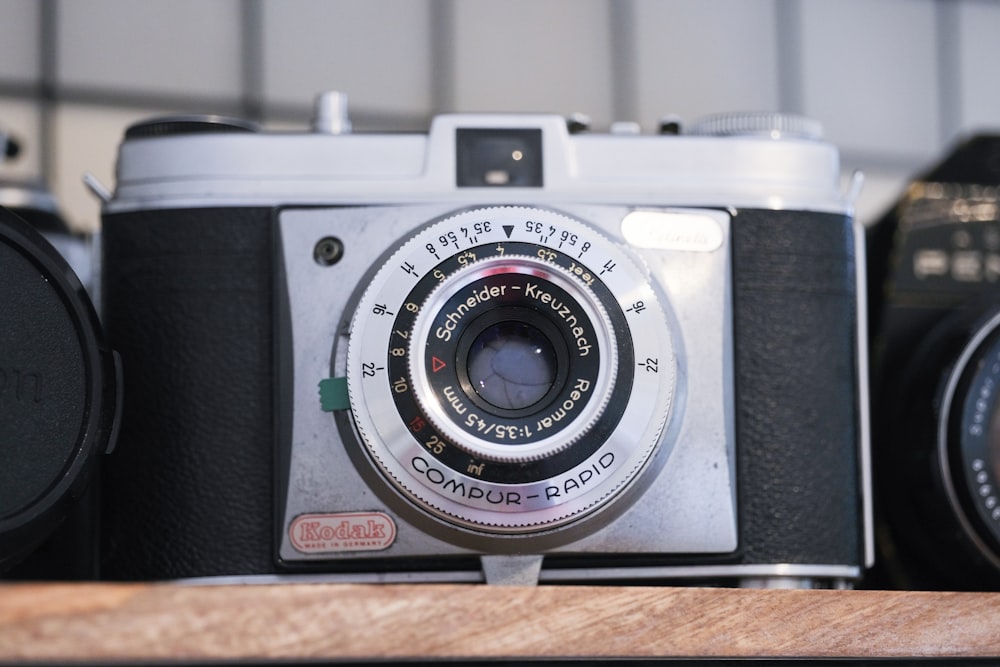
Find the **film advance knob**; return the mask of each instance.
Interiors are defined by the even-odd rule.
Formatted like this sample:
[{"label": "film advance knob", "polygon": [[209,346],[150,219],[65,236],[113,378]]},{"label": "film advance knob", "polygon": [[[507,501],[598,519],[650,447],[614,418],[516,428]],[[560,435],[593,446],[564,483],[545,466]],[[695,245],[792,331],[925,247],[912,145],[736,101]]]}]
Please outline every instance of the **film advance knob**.
[{"label": "film advance knob", "polygon": [[782,139],[786,138],[812,140],[821,140],[823,136],[822,126],[818,121],[801,115],[773,112],[740,112],[736,113],[726,113],[709,116],[696,122],[686,134],[690,135],[722,137],[727,136],[747,136],[770,137],[774,139]]}]

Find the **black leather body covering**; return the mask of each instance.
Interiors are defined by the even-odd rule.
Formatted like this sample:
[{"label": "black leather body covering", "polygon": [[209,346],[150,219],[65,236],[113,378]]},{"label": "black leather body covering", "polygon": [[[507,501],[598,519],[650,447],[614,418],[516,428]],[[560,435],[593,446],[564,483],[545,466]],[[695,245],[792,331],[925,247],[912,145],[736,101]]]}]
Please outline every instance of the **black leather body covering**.
[{"label": "black leather body covering", "polygon": [[103,545],[102,576],[118,579],[178,578],[226,574],[253,574],[273,571],[273,442],[272,209],[157,210],[104,217],[104,303],[107,334],[121,352],[124,370],[124,415],[118,448],[107,460],[103,482]]},{"label": "black leather body covering", "polygon": [[860,431],[857,354],[858,336],[856,273],[858,258],[851,218],[840,215],[791,211],[743,210],[733,217],[734,321],[737,410],[737,470],[743,562],[747,564],[775,563],[859,565],[862,557],[861,472],[858,449]]}]

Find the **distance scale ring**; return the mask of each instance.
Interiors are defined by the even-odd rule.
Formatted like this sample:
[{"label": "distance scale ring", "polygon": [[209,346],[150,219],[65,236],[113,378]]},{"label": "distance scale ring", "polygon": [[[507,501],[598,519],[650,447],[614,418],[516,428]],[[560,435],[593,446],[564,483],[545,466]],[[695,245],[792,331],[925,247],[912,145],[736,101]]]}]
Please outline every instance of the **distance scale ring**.
[{"label": "distance scale ring", "polygon": [[[518,207],[499,207],[466,211],[431,224],[404,243],[376,274],[361,299],[353,319],[348,347],[347,378],[353,416],[367,453],[383,476],[417,506],[460,526],[494,533],[523,533],[560,526],[602,506],[637,476],[656,449],[671,409],[676,382],[676,361],[665,315],[643,269],[623,251],[587,225],[552,211]],[[496,461],[469,455],[469,447],[459,447],[427,417],[413,387],[422,382],[410,368],[410,353],[422,347],[414,337],[418,318],[421,332],[433,328],[434,318],[450,313],[446,291],[432,301],[440,310],[422,310],[434,288],[447,281],[459,291],[489,289],[489,276],[475,274],[476,267],[502,267],[505,258],[519,268],[505,273],[509,280],[526,280],[528,266],[548,276],[566,292],[589,304],[600,303],[607,317],[590,307],[591,329],[611,328],[601,344],[613,346],[619,362],[613,372],[606,369],[605,395],[588,399],[586,410],[595,411],[606,401],[607,408],[573,445],[543,450],[539,459],[529,461]],[[517,420],[538,409],[531,399],[519,399],[505,407],[493,405],[497,416]],[[553,335],[550,328],[539,337],[571,351],[578,342],[574,336]],[[524,315],[528,309],[522,301],[521,321],[541,331],[543,322]],[[476,324],[474,340],[504,319]],[[559,377],[552,382],[562,390],[573,382]],[[423,356],[432,376],[434,354]],[[543,391],[542,404],[554,404],[552,396]],[[466,340],[460,354],[467,354],[471,344]]]}]

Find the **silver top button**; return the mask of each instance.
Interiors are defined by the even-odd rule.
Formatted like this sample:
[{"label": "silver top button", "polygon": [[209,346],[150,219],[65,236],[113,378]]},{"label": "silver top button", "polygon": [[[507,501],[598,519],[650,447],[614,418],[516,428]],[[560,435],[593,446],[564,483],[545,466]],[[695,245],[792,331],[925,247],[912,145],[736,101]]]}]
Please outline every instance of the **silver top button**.
[{"label": "silver top button", "polygon": [[333,135],[348,134],[352,132],[352,125],[349,117],[348,102],[348,96],[344,93],[336,91],[329,91],[316,96],[314,107],[314,115],[312,121],[312,128],[314,132]]}]

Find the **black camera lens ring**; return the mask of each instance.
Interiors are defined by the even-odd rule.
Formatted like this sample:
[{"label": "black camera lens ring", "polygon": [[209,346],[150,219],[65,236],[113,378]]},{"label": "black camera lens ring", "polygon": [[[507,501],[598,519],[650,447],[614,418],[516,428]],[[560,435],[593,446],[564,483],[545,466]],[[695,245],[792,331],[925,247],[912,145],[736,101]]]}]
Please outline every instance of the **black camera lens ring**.
[{"label": "black camera lens ring", "polygon": [[968,341],[949,375],[944,387],[938,429],[938,460],[948,500],[966,535],[983,557],[1000,570],[1000,316],[999,311],[985,320]]},{"label": "black camera lens ring", "polygon": [[[0,278],[5,307],[0,319],[0,409],[6,418],[0,421],[0,456],[8,470],[3,492],[0,496],[0,571],[22,559],[61,522],[69,508],[81,496],[91,476],[97,457],[114,447],[120,413],[121,364],[105,343],[100,322],[82,284],[62,256],[29,223],[0,207]],[[20,473],[8,465],[18,460]]]}]

